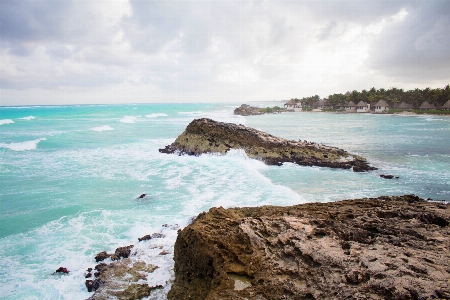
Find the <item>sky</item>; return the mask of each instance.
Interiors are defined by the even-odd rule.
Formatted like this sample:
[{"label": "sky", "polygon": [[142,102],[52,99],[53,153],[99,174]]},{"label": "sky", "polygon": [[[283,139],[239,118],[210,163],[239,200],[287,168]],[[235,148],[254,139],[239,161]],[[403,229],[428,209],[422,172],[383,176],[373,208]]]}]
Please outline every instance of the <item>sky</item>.
[{"label": "sky", "polygon": [[317,94],[323,98],[330,94],[362,89],[395,87],[406,89],[443,87],[450,83],[450,0],[383,1],[353,0],[289,0],[57,0],[2,0],[0,4],[0,106],[99,103],[160,103],[217,102],[242,103],[300,98]]}]

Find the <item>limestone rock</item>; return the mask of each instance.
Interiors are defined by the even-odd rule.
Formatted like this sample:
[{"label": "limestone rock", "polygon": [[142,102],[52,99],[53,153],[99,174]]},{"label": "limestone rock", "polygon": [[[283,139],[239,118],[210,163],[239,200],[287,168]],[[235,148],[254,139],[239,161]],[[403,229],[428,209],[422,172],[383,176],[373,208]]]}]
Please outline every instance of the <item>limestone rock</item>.
[{"label": "limestone rock", "polygon": [[199,155],[203,153],[219,153],[224,154],[231,149],[243,149],[246,153],[248,157],[260,160],[270,165],[280,165],[285,162],[290,162],[306,166],[321,166],[333,168],[352,169],[357,172],[362,172],[377,169],[368,165],[365,159],[359,156],[351,154],[341,149],[322,145],[311,142],[303,141],[296,141],[279,138],[264,132],[241,125],[219,122],[206,118],[193,120],[184,131],[172,144],[158,150],[162,153],[173,153],[193,155]]},{"label": "limestone rock", "polygon": [[254,300],[273,299],[450,299],[450,205],[425,201],[412,195],[351,200],[328,203],[314,203],[285,207],[268,206],[248,208],[211,208],[208,212],[200,214],[191,224],[179,232],[175,247],[175,280],[167,299],[250,299]]},{"label": "limestone rock", "polygon": [[246,104],[242,104],[242,105],[234,110],[234,114],[237,115],[247,116],[254,115],[260,115],[264,114],[263,111],[262,113],[258,107],[254,107]]}]

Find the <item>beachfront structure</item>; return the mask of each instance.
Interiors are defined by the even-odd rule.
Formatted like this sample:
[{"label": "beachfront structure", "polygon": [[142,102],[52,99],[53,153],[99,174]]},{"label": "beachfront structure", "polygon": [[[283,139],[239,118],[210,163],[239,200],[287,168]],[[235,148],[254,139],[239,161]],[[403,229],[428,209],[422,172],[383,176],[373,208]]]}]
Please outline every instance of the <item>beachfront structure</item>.
[{"label": "beachfront structure", "polygon": [[430,110],[435,109],[437,108],[433,105],[435,104],[431,104],[426,101],[424,102],[423,102],[421,106],[420,105],[419,109],[424,110]]},{"label": "beachfront structure", "polygon": [[397,109],[410,110],[414,109],[414,106],[413,105],[408,103],[403,102],[396,107]]},{"label": "beachfront structure", "polygon": [[380,113],[389,111],[389,104],[384,100],[382,99],[380,100],[374,104],[375,108],[374,110],[376,113]]},{"label": "beachfront structure", "polygon": [[441,108],[441,109],[446,110],[450,110],[450,100],[448,100]]},{"label": "beachfront structure", "polygon": [[367,103],[363,101],[360,101],[356,106],[356,112],[359,113],[366,113],[370,111],[370,104]]},{"label": "beachfront structure", "polygon": [[303,108],[302,110],[302,101],[301,103],[300,101],[296,103],[294,107],[294,111],[297,112],[302,112]]},{"label": "beachfront structure", "polygon": [[294,111],[294,109],[297,103],[294,99],[289,100],[287,103],[284,104],[285,109],[289,111]]},{"label": "beachfront structure", "polygon": [[345,107],[345,111],[348,112],[356,112],[356,105],[353,101],[349,101],[346,105]]},{"label": "beachfront structure", "polygon": [[331,107],[325,99],[318,101],[313,104],[313,107],[317,109],[323,109],[327,107]]}]

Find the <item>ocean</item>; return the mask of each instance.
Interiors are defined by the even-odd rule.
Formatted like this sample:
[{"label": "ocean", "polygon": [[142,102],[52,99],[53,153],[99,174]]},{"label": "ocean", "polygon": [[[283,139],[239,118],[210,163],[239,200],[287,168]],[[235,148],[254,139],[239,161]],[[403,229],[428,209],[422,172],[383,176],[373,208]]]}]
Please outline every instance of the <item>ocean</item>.
[{"label": "ocean", "polygon": [[[101,251],[113,252],[118,247],[135,244],[134,252],[140,259],[160,266],[147,278],[150,285],[163,284],[164,289],[155,291],[148,299],[165,299],[173,276],[173,249],[178,229],[187,225],[193,217],[214,206],[228,207],[270,205],[291,205],[309,202],[325,202],[356,198],[411,194],[435,200],[450,200],[450,117],[322,113],[286,113],[244,117],[233,115],[236,104],[132,104],[126,105],[96,105],[0,107],[0,299],[85,299],[91,296],[84,285],[86,269],[95,266],[94,256]],[[159,154],[158,149],[172,143],[193,119],[202,117],[245,125],[288,139],[312,141],[341,148],[364,157],[379,170],[363,173],[318,167],[305,167],[287,163],[282,166],[268,166],[259,161],[248,159],[242,150],[234,150],[224,156],[204,155],[196,157]],[[151,233],[163,233],[166,237],[138,243],[138,238]],[[61,265],[71,271],[65,275],[51,275]],[[281,104],[275,101],[253,104],[266,107]],[[382,179],[379,174],[399,176],[398,180]],[[165,249],[169,255],[158,255]],[[148,195],[142,199],[137,198],[143,193]]]}]

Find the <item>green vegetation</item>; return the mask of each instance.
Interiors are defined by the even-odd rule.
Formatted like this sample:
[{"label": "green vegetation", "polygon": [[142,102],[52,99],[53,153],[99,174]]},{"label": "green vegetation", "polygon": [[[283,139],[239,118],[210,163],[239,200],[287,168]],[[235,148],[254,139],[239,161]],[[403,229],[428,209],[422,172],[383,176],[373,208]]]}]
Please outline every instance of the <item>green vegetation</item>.
[{"label": "green vegetation", "polygon": [[260,108],[259,111],[263,113],[275,113],[285,111],[285,109],[278,106],[273,106],[275,107]]},{"label": "green vegetation", "polygon": [[417,114],[437,114],[446,115],[450,115],[450,110],[413,110],[411,111]]},{"label": "green vegetation", "polygon": [[[330,95],[324,99],[329,105],[334,107],[345,104],[352,100],[356,105],[359,101],[364,101],[372,104],[382,99],[384,100],[393,108],[397,105],[403,102],[410,104],[417,110],[423,102],[427,101],[437,107],[444,105],[450,98],[450,85],[447,85],[443,88],[430,89],[430,88],[409,90],[405,91],[395,87],[388,89],[375,89],[373,86],[371,89],[367,90],[347,92],[346,94],[336,94]],[[303,107],[312,107],[314,102],[321,100],[318,95],[313,95],[315,96],[305,97],[300,99],[294,98],[292,99],[297,102],[302,102]],[[422,111],[421,109],[419,113],[431,113],[450,114],[444,110],[432,110]]]}]

